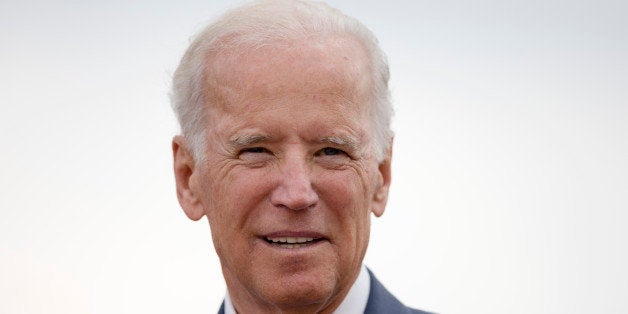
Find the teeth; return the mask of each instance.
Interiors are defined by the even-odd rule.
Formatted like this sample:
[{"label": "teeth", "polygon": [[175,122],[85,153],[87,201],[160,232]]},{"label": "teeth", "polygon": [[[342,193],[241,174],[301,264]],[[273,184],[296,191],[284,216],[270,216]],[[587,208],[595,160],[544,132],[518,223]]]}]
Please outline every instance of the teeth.
[{"label": "teeth", "polygon": [[271,238],[267,237],[266,239],[274,243],[279,243],[298,244],[296,245],[301,244],[309,242],[313,240],[315,238],[303,237],[283,237]]}]

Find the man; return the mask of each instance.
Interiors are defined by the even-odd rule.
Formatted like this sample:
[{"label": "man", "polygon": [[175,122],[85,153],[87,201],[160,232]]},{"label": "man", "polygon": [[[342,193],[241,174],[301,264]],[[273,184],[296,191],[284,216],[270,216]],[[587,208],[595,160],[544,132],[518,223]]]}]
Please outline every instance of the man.
[{"label": "man", "polygon": [[405,307],[390,294],[362,264],[369,240],[370,214],[382,216],[387,200],[390,177],[392,134],[389,128],[391,112],[388,88],[388,67],[384,56],[371,32],[357,21],[324,4],[301,1],[259,1],[228,12],[199,34],[185,54],[174,76],[172,100],[183,134],[173,138],[174,167],[178,199],[187,216],[193,220],[207,217],[228,290],[221,313],[423,313]]}]

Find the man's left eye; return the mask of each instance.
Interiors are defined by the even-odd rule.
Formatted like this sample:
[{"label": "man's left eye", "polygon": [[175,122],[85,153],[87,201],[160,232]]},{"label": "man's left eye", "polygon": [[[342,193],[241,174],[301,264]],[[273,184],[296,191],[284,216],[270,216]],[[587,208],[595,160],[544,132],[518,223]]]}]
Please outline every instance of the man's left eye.
[{"label": "man's left eye", "polygon": [[323,148],[320,152],[320,154],[324,155],[331,156],[342,154],[344,153],[343,151],[335,148],[329,147],[325,147],[327,148]]}]

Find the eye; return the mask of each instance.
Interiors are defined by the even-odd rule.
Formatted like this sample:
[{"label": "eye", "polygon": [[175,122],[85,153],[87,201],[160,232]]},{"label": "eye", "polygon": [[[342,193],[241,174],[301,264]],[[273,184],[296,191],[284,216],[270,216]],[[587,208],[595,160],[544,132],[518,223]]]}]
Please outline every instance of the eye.
[{"label": "eye", "polygon": [[344,153],[340,150],[335,148],[329,147],[327,147],[322,150],[322,154],[330,156],[333,155],[338,155]]},{"label": "eye", "polygon": [[244,148],[239,151],[237,158],[243,162],[247,165],[254,167],[260,167],[266,164],[273,158],[272,152],[266,148],[262,147],[247,147],[249,148]]},{"label": "eye", "polygon": [[341,169],[349,163],[351,159],[349,155],[343,150],[337,148],[331,147],[326,147],[319,150],[315,153],[315,159],[317,163],[325,168],[330,169]]},{"label": "eye", "polygon": [[266,148],[262,147],[253,147],[249,148],[241,149],[240,154],[247,153],[265,153],[269,152]]},{"label": "eye", "polygon": [[341,155],[345,155],[347,154],[343,151],[339,149],[331,147],[325,147],[317,152],[316,155],[319,156],[332,156]]}]

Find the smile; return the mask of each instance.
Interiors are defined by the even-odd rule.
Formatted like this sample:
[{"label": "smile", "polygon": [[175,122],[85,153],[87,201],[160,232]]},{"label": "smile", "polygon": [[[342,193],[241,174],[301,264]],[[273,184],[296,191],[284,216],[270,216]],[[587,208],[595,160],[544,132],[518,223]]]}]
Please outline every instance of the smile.
[{"label": "smile", "polygon": [[318,242],[322,238],[300,237],[265,237],[265,239],[268,243],[279,246],[283,248],[288,248],[290,249],[295,248],[299,248],[307,246],[314,243]]}]

